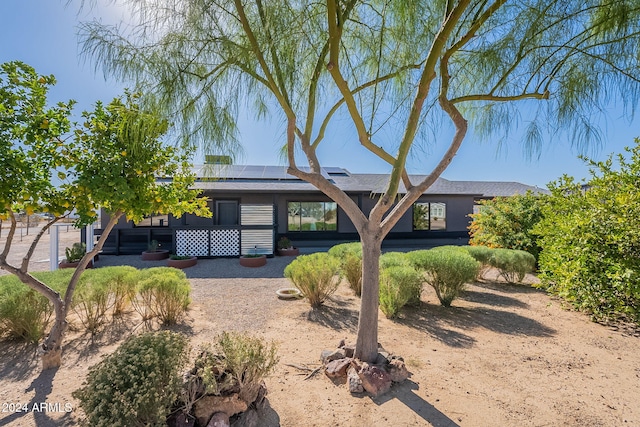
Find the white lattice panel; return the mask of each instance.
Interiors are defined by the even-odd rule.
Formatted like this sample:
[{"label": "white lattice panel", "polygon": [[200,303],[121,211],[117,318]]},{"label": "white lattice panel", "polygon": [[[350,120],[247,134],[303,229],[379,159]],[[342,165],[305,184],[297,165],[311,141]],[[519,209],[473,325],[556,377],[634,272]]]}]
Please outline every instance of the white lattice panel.
[{"label": "white lattice panel", "polygon": [[186,255],[193,256],[209,256],[209,230],[176,230],[176,254],[182,256]]},{"label": "white lattice panel", "polygon": [[211,256],[239,256],[239,230],[235,229],[230,229],[226,230],[211,230]]}]

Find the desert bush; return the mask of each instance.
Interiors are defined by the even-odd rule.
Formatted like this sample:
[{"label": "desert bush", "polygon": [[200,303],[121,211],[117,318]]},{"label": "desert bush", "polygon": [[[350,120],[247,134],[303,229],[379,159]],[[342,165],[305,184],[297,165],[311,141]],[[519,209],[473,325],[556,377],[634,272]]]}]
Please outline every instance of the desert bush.
[{"label": "desert bush", "polygon": [[340,267],[342,275],[344,276],[351,289],[354,291],[357,296],[361,296],[362,286],[362,247],[360,242],[353,242],[351,243],[346,243],[333,246],[328,251],[329,255],[334,257],[340,261]]},{"label": "desert bush", "polygon": [[474,259],[480,263],[480,267],[478,271],[477,279],[481,279],[491,266],[491,262],[490,262],[493,251],[493,249],[486,246],[464,246],[464,248]]},{"label": "desert bush", "polygon": [[525,251],[506,249],[494,249],[490,261],[491,265],[499,270],[499,274],[509,283],[521,283],[527,273],[532,272],[535,268],[536,260],[534,256]]},{"label": "desert bush", "polygon": [[133,267],[124,265],[122,266],[106,267],[98,268],[94,270],[88,270],[83,274],[95,281],[100,281],[106,283],[111,294],[113,310],[113,315],[117,316],[125,312],[127,306],[136,295],[136,287],[139,277],[138,270]]},{"label": "desert bush", "polygon": [[340,261],[336,258],[325,253],[314,253],[312,254],[299,256],[286,267],[284,271],[284,276],[289,279],[308,301],[313,308],[319,307],[325,300],[329,296],[334,293],[340,282]]},{"label": "desert bush", "polygon": [[391,318],[395,317],[401,308],[408,303],[419,301],[422,288],[422,275],[416,269],[409,265],[392,265],[381,270],[380,275],[380,286],[379,291],[380,307],[387,318]]},{"label": "desert bush", "polygon": [[85,414],[83,425],[95,427],[128,426],[164,426],[172,404],[178,396],[181,388],[182,380],[181,374],[188,357],[188,339],[182,335],[166,331],[162,331],[128,338],[114,353],[107,356],[96,365],[90,368],[87,378],[82,387],[71,394],[78,400]]},{"label": "desert bush", "polygon": [[66,262],[70,263],[79,262],[83,258],[86,253],[86,244],[82,242],[77,242],[73,244],[71,248],[65,248],[65,252]]},{"label": "desert bush", "polygon": [[141,271],[143,279],[138,282],[138,293],[140,300],[134,307],[141,315],[145,321],[150,319],[156,317],[166,325],[175,324],[186,311],[190,303],[190,284],[183,272],[177,269],[170,269],[166,269],[143,272]]},{"label": "desert bush", "polygon": [[411,264],[408,258],[406,253],[400,252],[386,252],[381,255],[379,263],[381,269],[382,269],[394,266],[410,266]]},{"label": "desert bush", "polygon": [[45,297],[26,286],[14,276],[0,276],[0,332],[12,339],[17,339],[29,342],[36,343],[42,338],[54,308]]},{"label": "desert bush", "polygon": [[427,250],[421,250],[410,252],[408,256],[415,268],[426,273],[425,278],[426,282],[433,287],[440,302],[443,306],[448,307],[464,288],[465,283],[471,282],[476,278],[480,264],[476,261],[462,248],[446,247]]},{"label": "desert bush", "polygon": [[110,307],[110,302],[111,290],[107,281],[101,279],[99,274],[93,274],[91,278],[87,275],[83,274],[79,282],[73,295],[72,304],[72,309],[77,316],[85,329],[93,334],[107,321],[107,312]]},{"label": "desert bush", "polygon": [[[43,295],[31,289],[13,275],[0,276],[0,335],[6,335],[11,338],[37,343],[43,336],[53,312],[53,306]],[[35,272],[33,276],[42,281],[55,290],[62,293],[66,287],[73,271],[66,269],[52,272]]]}]

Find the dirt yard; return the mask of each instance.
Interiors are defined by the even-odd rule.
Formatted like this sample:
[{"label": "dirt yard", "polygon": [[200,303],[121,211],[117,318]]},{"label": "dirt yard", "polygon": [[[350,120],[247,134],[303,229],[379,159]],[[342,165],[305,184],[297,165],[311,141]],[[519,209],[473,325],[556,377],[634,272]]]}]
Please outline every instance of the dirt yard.
[{"label": "dirt yard", "polygon": [[[380,398],[350,395],[344,384],[335,384],[321,373],[305,381],[308,372],[288,365],[318,366],[321,349],[335,347],[343,337],[348,342],[355,340],[359,301],[344,284],[322,310],[312,311],[303,300],[285,301],[276,299],[275,290],[289,285],[281,272],[289,260],[277,257],[269,260],[266,268],[237,270],[237,259],[200,260],[197,266],[187,271],[193,287],[193,302],[187,320],[176,329],[190,335],[194,346],[212,339],[223,330],[244,330],[278,343],[280,362],[276,372],[266,380],[270,410],[262,424],[266,426],[586,426],[640,426],[640,339],[636,329],[593,324],[585,315],[564,309],[562,302],[528,286],[512,286],[496,280],[473,284],[449,309],[439,306],[433,290],[425,288],[420,308],[405,310],[399,320],[389,321],[380,313],[380,343],[391,353],[403,356],[412,374],[409,381],[393,387],[390,393]],[[0,341],[0,426],[75,426],[81,413],[70,393],[81,385],[88,368],[99,361],[101,354],[113,351],[123,337],[142,328],[132,324],[106,330],[93,339],[73,331],[68,337],[63,366],[59,370],[41,373],[35,347]],[[124,263],[140,265],[139,257],[102,256],[97,266]],[[15,404],[28,404],[28,412],[15,412]],[[33,404],[46,409],[33,411]]]}]

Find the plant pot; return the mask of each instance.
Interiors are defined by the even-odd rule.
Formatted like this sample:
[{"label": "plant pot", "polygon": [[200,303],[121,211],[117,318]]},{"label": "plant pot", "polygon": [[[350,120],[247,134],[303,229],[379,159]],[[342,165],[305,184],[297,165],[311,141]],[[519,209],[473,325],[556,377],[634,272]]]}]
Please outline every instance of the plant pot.
[{"label": "plant pot", "polygon": [[169,257],[169,251],[167,250],[157,250],[155,251],[143,251],[141,254],[141,259],[147,261],[154,261],[161,260],[165,259]]},{"label": "plant pot", "polygon": [[[61,261],[58,265],[59,268],[77,268],[77,267],[79,264],[79,262],[72,262],[70,263],[65,261]],[[93,268],[93,261],[91,261],[87,264],[86,268]]]},{"label": "plant pot", "polygon": [[298,256],[299,254],[299,249],[295,247],[289,247],[291,248],[278,249],[278,255],[281,256]]},{"label": "plant pot", "polygon": [[281,288],[283,289],[278,289],[276,292],[277,296],[281,299],[296,299],[302,297],[302,295],[300,291],[296,288]]},{"label": "plant pot", "polygon": [[258,256],[242,256],[239,258],[240,264],[241,266],[248,267],[257,267],[264,266],[266,263],[266,255],[262,255]]},{"label": "plant pot", "polygon": [[167,259],[167,265],[168,267],[172,267],[180,269],[191,267],[197,264],[197,257],[189,257],[191,258],[183,259]]}]

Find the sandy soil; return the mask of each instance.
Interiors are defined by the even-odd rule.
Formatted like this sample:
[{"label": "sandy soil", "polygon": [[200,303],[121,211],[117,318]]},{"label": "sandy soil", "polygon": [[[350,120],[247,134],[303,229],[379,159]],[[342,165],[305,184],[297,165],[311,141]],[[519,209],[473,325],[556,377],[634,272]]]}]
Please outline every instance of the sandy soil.
[{"label": "sandy soil", "polygon": [[[276,299],[275,290],[288,285],[281,272],[289,259],[270,258],[261,279],[257,268],[227,277],[236,268],[237,260],[202,260],[188,273],[193,287],[193,303],[186,321],[177,328],[191,336],[193,345],[213,339],[221,330],[244,330],[278,343],[280,362],[275,373],[266,380],[271,411],[263,421],[266,426],[640,426],[640,342],[638,330],[594,324],[583,314],[564,309],[562,302],[528,286],[507,285],[495,279],[473,284],[449,309],[440,307],[432,290],[424,289],[421,307],[404,311],[399,319],[392,321],[380,314],[380,343],[389,351],[404,357],[412,374],[409,381],[393,387],[390,393],[380,398],[350,395],[345,385],[335,384],[321,373],[305,381],[308,372],[287,365],[318,366],[320,350],[335,347],[340,339],[355,340],[359,300],[343,284],[323,309],[313,311],[303,300],[285,301]],[[141,329],[132,319],[130,323],[114,325],[94,338],[75,332],[69,333],[63,366],[59,370],[40,373],[38,357],[33,347],[0,341],[0,426],[43,426],[76,425],[81,413],[70,393],[81,385],[88,367],[98,362],[101,354],[113,351],[124,336]],[[138,257],[103,257],[98,264],[137,263]],[[16,403],[27,404],[28,412],[13,412]]]}]

